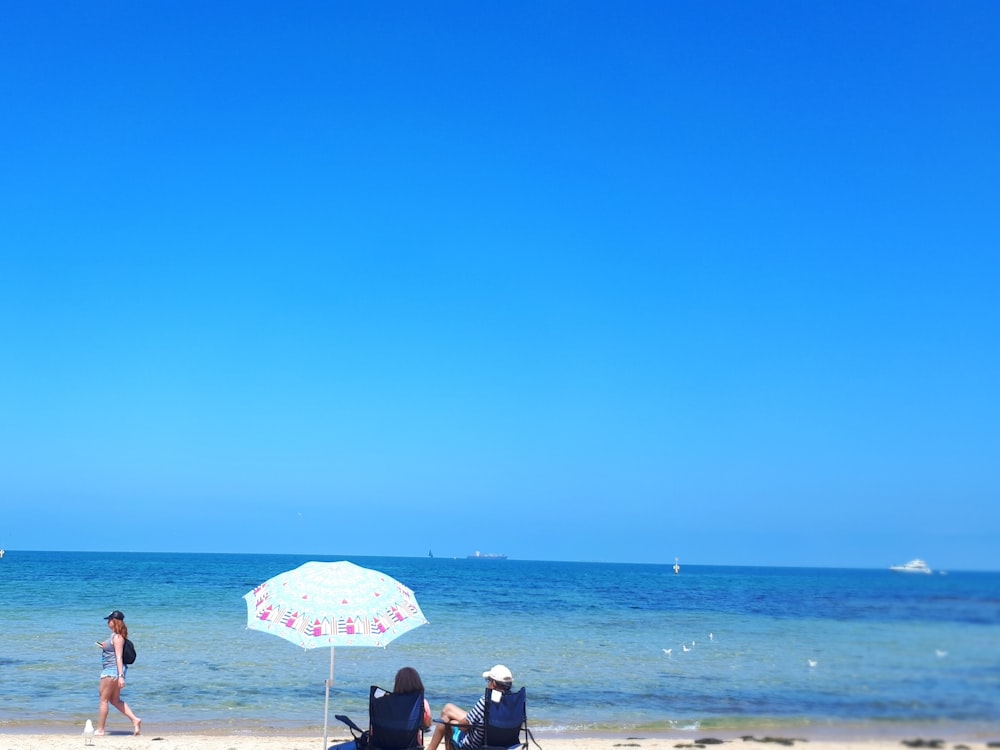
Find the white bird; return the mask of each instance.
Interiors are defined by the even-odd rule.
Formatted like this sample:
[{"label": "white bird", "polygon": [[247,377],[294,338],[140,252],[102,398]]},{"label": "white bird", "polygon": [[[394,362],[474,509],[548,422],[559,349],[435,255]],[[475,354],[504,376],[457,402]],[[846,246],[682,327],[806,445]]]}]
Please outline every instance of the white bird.
[{"label": "white bird", "polygon": [[947,656],[948,652],[944,650],[939,649],[935,649],[935,653],[938,658],[942,658]]},{"label": "white bird", "polygon": [[664,653],[668,655],[668,656],[672,654],[672,648],[664,648],[663,651]]},{"label": "white bird", "polygon": [[695,642],[694,639],[691,643],[692,649],[695,645]]},{"label": "white bird", "polygon": [[809,658],[808,663],[810,667],[813,667],[817,666],[818,662],[816,660],[810,659]]},{"label": "white bird", "polygon": [[714,640],[714,634],[710,632],[709,635],[709,637],[710,641]]},{"label": "white bird", "polygon": [[85,738],[85,745],[92,745],[92,739],[95,733],[95,730],[91,719],[87,719],[83,730],[83,734]]},{"label": "white bird", "polygon": [[682,644],[682,649],[684,652],[688,652],[691,650],[686,644]]}]

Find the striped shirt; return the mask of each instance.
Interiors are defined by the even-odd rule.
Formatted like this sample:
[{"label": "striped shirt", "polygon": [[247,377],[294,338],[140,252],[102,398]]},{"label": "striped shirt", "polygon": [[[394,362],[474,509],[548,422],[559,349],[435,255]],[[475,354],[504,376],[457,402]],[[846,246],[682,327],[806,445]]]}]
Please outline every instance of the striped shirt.
[{"label": "striped shirt", "polygon": [[470,725],[470,729],[463,739],[462,744],[463,750],[475,750],[483,746],[485,738],[485,717],[486,697],[485,692],[478,700],[474,707],[467,714],[467,720]]}]

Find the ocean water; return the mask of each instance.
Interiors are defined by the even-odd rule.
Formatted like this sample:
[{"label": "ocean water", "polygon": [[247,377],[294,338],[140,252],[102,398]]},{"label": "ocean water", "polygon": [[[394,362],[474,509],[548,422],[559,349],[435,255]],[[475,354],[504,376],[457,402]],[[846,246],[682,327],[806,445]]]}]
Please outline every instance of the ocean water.
[{"label": "ocean water", "polygon": [[[344,729],[332,716],[340,712],[365,721],[369,684],[390,687],[397,668],[410,665],[421,673],[433,711],[448,701],[470,706],[484,688],[481,673],[498,661],[512,668],[516,684],[528,686],[530,726],[536,735],[609,731],[717,733],[829,728],[865,732],[919,726],[1000,735],[1000,573],[954,572],[923,577],[880,570],[684,566],[677,576],[670,565],[611,564],[423,558],[353,557],[352,562],[384,571],[412,587],[429,622],[380,649],[338,648],[330,708],[331,736]],[[329,650],[306,651],[272,635],[246,629],[244,594],[262,581],[311,559],[338,560],[335,556],[79,553],[10,551],[0,562],[0,600],[4,605],[0,657],[0,727],[5,731],[62,731],[96,718],[99,653],[93,642],[108,635],[103,616],[114,607],[123,610],[138,652],[124,695],[150,733],[172,730],[321,733]],[[109,730],[127,729],[127,721],[112,709]]]}]

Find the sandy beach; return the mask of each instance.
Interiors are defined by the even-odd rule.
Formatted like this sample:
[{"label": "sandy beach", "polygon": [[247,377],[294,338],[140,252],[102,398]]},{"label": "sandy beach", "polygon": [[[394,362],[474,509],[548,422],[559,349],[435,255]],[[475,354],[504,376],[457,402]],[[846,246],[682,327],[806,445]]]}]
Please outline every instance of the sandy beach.
[{"label": "sandy beach", "polygon": [[[858,738],[845,736],[809,736],[808,732],[785,736],[760,734],[741,737],[682,736],[678,733],[670,736],[651,737],[623,732],[619,735],[611,733],[599,736],[537,736],[538,745],[543,750],[710,750],[781,750],[786,747],[803,748],[810,750],[983,750],[1000,747],[1000,738],[960,739],[943,736],[921,737],[915,734],[897,737]],[[122,730],[92,740],[92,747],[124,750],[322,750],[322,736],[280,734],[268,735],[181,733],[158,733],[153,730],[136,738]],[[71,734],[4,734],[0,740],[0,750],[44,750],[48,748],[78,748],[86,746],[86,740],[78,731]],[[339,740],[339,736],[331,738],[330,745]],[[532,743],[529,748],[539,749]]]}]

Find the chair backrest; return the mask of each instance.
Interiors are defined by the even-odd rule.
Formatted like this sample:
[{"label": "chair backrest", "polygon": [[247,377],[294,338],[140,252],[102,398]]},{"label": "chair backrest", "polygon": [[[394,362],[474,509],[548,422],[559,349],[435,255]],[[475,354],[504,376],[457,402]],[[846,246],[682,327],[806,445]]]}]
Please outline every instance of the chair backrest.
[{"label": "chair backrest", "polygon": [[370,733],[370,745],[381,750],[407,750],[420,746],[420,731],[423,718],[424,693],[420,691],[411,693],[395,694],[375,686],[371,686],[369,705]]},{"label": "chair backrest", "polygon": [[[484,720],[485,728],[484,748],[511,748],[517,746],[527,747],[526,688],[522,687],[519,691],[506,693],[487,689]],[[498,695],[499,701],[493,700]]]}]

